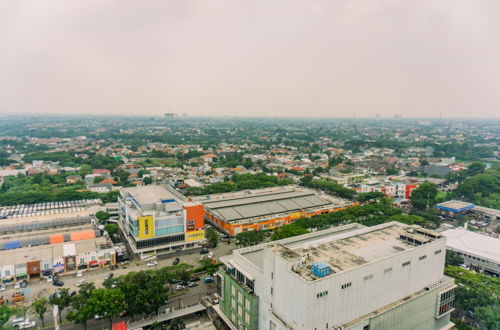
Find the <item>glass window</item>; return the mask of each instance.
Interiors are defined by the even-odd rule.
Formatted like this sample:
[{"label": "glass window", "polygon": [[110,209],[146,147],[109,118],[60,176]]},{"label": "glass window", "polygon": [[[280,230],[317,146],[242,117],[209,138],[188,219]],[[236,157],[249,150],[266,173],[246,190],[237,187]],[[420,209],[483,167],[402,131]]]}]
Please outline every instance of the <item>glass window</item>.
[{"label": "glass window", "polygon": [[437,317],[439,317],[450,311],[454,308],[454,288],[453,288],[441,293],[438,297],[438,306]]}]

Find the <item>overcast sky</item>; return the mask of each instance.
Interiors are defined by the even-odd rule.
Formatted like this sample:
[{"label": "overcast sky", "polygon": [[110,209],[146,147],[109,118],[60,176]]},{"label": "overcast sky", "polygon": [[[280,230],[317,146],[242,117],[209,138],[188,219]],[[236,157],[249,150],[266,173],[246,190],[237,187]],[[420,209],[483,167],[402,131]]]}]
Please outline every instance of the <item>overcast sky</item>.
[{"label": "overcast sky", "polygon": [[200,0],[150,1],[62,0],[30,1],[0,0],[0,114],[38,113],[159,115],[165,112],[186,113],[193,116],[201,115],[351,117],[355,112],[358,117],[393,117],[397,112],[407,117],[475,117],[500,117],[500,1],[464,0],[403,1],[355,0]]}]

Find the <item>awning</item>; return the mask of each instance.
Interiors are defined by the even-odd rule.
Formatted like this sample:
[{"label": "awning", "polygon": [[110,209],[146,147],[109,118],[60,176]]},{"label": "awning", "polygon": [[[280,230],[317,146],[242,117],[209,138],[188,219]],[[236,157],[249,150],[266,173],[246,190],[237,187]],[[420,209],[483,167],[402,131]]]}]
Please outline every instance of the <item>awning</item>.
[{"label": "awning", "polygon": [[53,234],[55,235],[51,235],[50,239],[50,243],[53,244],[64,243],[64,235],[62,234]]},{"label": "awning", "polygon": [[5,243],[4,248],[6,250],[14,249],[22,247],[21,246],[21,242],[17,240],[15,241],[10,241]]}]

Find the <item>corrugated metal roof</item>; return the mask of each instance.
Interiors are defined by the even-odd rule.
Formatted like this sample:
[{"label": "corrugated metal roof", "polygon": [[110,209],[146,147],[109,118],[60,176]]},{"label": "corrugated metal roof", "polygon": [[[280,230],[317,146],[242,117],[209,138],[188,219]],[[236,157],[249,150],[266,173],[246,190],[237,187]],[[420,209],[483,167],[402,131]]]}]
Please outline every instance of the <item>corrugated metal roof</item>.
[{"label": "corrugated metal roof", "polygon": [[250,196],[228,201],[221,201],[205,203],[212,213],[229,222],[251,218],[264,216],[281,213],[286,213],[303,210],[309,208],[322,206],[330,204],[330,203],[320,198],[313,193],[309,192],[286,192],[284,193],[275,194],[264,196]]},{"label": "corrugated metal roof", "polygon": [[250,195],[231,199],[210,201],[203,201],[203,204],[211,209],[216,209],[222,207],[228,207],[248,204],[252,204],[269,201],[274,201],[282,199],[289,199],[295,197],[299,197],[303,196],[314,195],[314,192],[292,191],[288,191],[282,192],[273,192],[264,194],[254,195]]}]

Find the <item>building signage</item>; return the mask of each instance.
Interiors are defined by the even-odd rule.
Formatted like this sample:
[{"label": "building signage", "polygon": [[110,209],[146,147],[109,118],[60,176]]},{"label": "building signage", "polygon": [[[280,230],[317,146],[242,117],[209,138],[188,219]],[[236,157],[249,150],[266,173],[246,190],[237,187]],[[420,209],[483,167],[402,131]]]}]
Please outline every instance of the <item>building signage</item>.
[{"label": "building signage", "polygon": [[151,238],[155,236],[154,219],[154,217],[152,216],[144,216],[142,217],[138,217],[139,227],[138,239]]},{"label": "building signage", "polygon": [[290,219],[296,219],[301,218],[301,212],[294,212],[296,213],[291,213],[290,215]]},{"label": "building signage", "polygon": [[205,239],[204,238],[205,231],[204,230],[200,230],[198,231],[190,231],[186,232],[186,241],[188,242],[193,241]]}]

